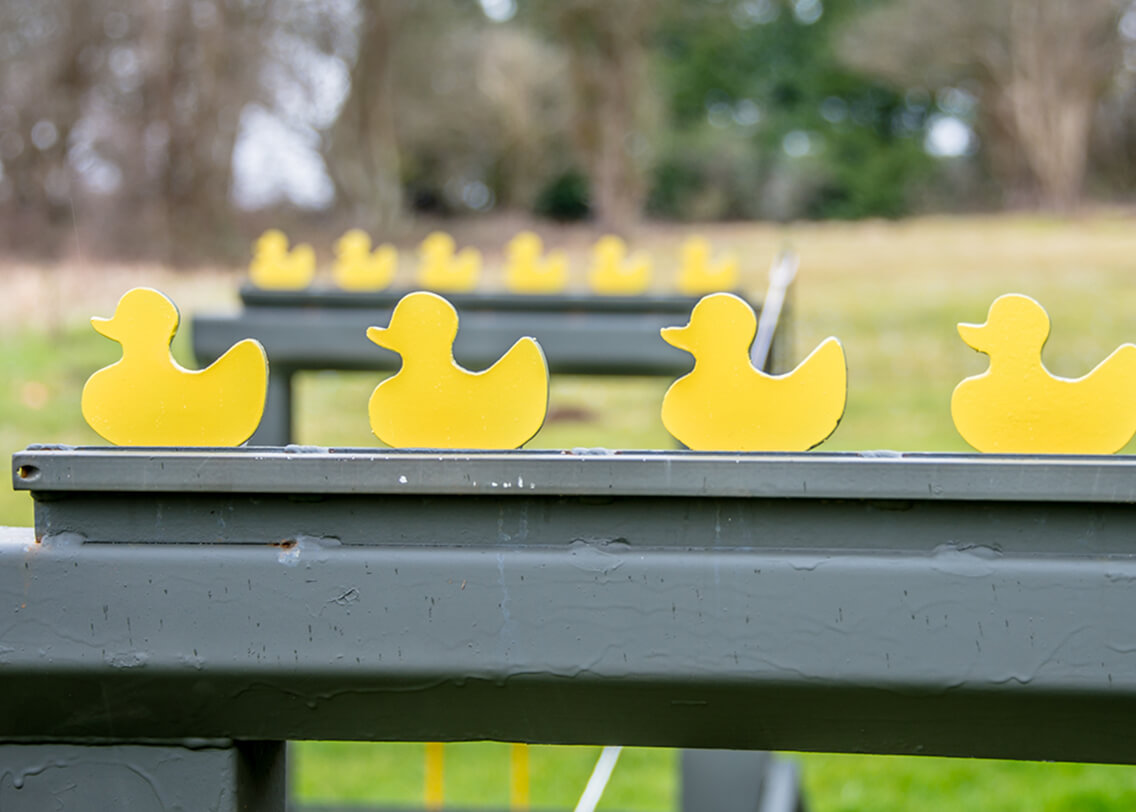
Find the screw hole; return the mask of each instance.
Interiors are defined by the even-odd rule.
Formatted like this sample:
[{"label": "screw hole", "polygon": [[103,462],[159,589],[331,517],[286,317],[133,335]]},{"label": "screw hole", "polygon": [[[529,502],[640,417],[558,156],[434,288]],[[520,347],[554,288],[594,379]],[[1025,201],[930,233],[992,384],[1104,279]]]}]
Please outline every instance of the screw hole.
[{"label": "screw hole", "polygon": [[23,465],[18,468],[17,473],[20,479],[29,480],[37,478],[40,472],[38,467],[33,465]]}]

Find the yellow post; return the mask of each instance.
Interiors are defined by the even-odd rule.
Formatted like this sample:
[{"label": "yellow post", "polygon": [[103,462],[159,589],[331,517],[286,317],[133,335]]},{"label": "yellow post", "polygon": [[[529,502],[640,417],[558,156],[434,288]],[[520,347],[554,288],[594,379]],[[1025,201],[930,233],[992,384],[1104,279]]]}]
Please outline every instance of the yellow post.
[{"label": "yellow post", "polygon": [[529,755],[528,744],[515,743],[511,745],[510,760],[510,795],[509,810],[528,810],[530,806],[530,788]]},{"label": "yellow post", "polygon": [[443,807],[444,795],[444,744],[437,742],[430,742],[425,745],[425,809],[430,810],[439,810]]}]

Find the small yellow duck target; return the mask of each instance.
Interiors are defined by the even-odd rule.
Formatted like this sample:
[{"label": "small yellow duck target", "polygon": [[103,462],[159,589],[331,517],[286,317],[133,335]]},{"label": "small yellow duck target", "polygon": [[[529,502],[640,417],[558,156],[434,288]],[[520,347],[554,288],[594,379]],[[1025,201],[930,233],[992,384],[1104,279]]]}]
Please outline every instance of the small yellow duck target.
[{"label": "small yellow duck target", "polygon": [[820,444],[835,430],[844,412],[847,387],[845,355],[839,342],[831,337],[822,342],[795,370],[783,375],[769,375],[754,367],[748,352],[756,334],[757,320],[751,305],[731,293],[718,293],[703,297],[694,307],[688,326],[663,328],[662,337],[669,343],[694,355],[694,370],[673,383],[664,396],[661,416],[666,429],[680,442],[694,450],[733,451],[805,451]]},{"label": "small yellow duck target", "polygon": [[301,244],[289,251],[288,237],[279,229],[271,229],[264,232],[254,245],[254,255],[249,267],[250,278],[254,285],[263,289],[294,290],[304,289],[310,285],[315,272],[315,255],[311,245]]},{"label": "small yellow duck target", "polygon": [[985,324],[958,324],[959,335],[972,348],[989,356],[990,366],[983,374],[964,379],[953,392],[950,410],[957,430],[969,444],[981,452],[1029,453],[1108,454],[1120,450],[1136,432],[1136,345],[1123,344],[1083,378],[1067,379],[1052,375],[1041,362],[1041,351],[1050,333],[1050,320],[1045,310],[1032,298],[1018,294],[1006,294],[993,301]]},{"label": "small yellow duck target", "polygon": [[395,307],[388,328],[370,327],[366,336],[376,344],[402,355],[402,365],[398,372],[378,385],[369,400],[370,428],[381,441],[395,448],[495,449],[516,449],[533,437],[544,422],[548,403],[548,371],[545,357],[538,343],[530,337],[520,338],[494,365],[481,372],[466,371],[454,361],[452,347],[458,331],[458,313],[447,300],[433,293],[418,291],[403,297]]},{"label": "small yellow duck target", "polygon": [[650,260],[646,255],[638,252],[628,255],[627,245],[619,236],[607,235],[599,239],[593,248],[593,262],[588,274],[588,282],[594,292],[604,295],[637,295],[647,290],[650,282]]},{"label": "small yellow duck target", "polygon": [[336,259],[332,269],[333,278],[340,288],[351,291],[375,291],[383,289],[391,283],[397,268],[398,254],[394,246],[384,243],[371,252],[372,238],[362,229],[350,229],[335,244]]},{"label": "small yellow duck target", "polygon": [[94,330],[122,345],[123,358],[93,374],[82,389],[81,408],[85,420],[100,436],[117,445],[150,446],[236,446],[246,441],[256,429],[262,416],[267,388],[267,358],[261,345],[251,338],[237,343],[205,370],[193,371],[180,367],[170,355],[170,345],[180,319],[175,305],[160,292],[144,287],[128,291],[118,302],[113,318],[91,318]]},{"label": "small yellow duck target", "polygon": [[561,292],[566,286],[568,279],[567,258],[563,252],[553,251],[542,257],[543,245],[540,236],[530,231],[521,231],[506,246],[505,284],[510,291],[526,294],[544,294]]},{"label": "small yellow duck target", "polygon": [[727,256],[712,261],[710,244],[704,237],[692,236],[682,244],[680,253],[682,258],[678,279],[678,289],[681,294],[693,296],[722,291],[729,291],[737,288],[739,274],[737,257]]},{"label": "small yellow duck target", "polygon": [[418,271],[418,280],[423,286],[432,290],[447,292],[469,292],[476,288],[481,271],[482,259],[480,252],[472,248],[467,248],[455,253],[455,242],[451,236],[443,232],[433,232],[426,237],[419,246],[420,263]]}]

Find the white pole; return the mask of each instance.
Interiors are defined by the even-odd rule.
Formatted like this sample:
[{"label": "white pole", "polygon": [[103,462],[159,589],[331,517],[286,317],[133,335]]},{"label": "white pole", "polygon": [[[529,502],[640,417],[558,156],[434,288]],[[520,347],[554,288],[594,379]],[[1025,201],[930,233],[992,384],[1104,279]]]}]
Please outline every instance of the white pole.
[{"label": "white pole", "polygon": [[601,753],[590,777],[583,794],[575,808],[575,812],[593,812],[601,799],[622,750],[622,746],[606,746]]},{"label": "white pole", "polygon": [[771,267],[769,284],[764,301],[762,302],[756,337],[751,350],[751,359],[755,367],[762,369],[767,361],[773,338],[783,307],[788,289],[795,277],[799,266],[799,257],[790,249],[786,249],[779,254]]}]

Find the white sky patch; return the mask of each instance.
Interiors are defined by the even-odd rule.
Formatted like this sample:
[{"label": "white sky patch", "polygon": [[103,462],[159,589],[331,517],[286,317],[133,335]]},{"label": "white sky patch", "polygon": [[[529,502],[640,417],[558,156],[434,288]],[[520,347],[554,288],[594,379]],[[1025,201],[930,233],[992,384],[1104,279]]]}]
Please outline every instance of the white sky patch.
[{"label": "white sky patch", "polygon": [[974,131],[966,122],[956,116],[944,115],[935,115],[930,118],[924,142],[924,148],[927,153],[935,157],[944,158],[958,157],[972,153],[975,145]]},{"label": "white sky patch", "polygon": [[233,181],[231,196],[237,206],[246,209],[262,208],[286,202],[308,209],[328,208],[334,200],[334,188],[319,150],[319,131],[334,124],[350,88],[349,66],[339,57],[321,53],[301,38],[283,35],[273,44],[282,57],[266,69],[263,80],[272,93],[275,104],[273,111],[255,104],[244,107],[233,153]]},{"label": "white sky patch", "polygon": [[286,201],[303,208],[314,209],[326,208],[334,200],[334,189],[317,149],[318,137],[313,131],[304,132],[286,124],[278,117],[258,105],[249,105],[242,111],[239,132],[233,154],[233,178],[232,199],[242,209],[264,208]]},{"label": "white sky patch", "polygon": [[480,0],[481,7],[485,15],[490,19],[496,22],[503,22],[507,21],[513,17],[518,9],[515,0]]}]

